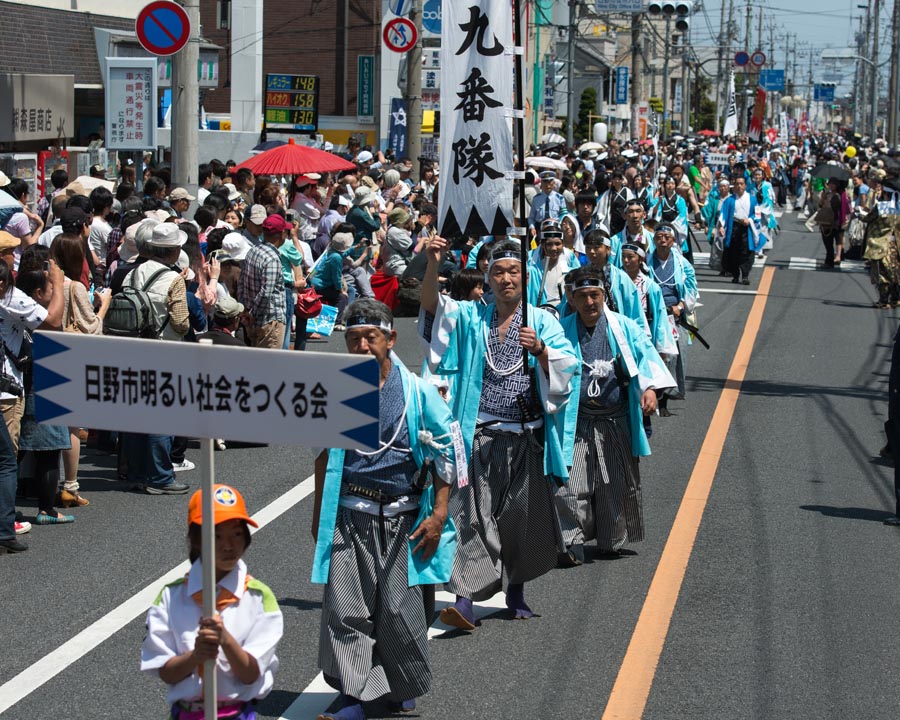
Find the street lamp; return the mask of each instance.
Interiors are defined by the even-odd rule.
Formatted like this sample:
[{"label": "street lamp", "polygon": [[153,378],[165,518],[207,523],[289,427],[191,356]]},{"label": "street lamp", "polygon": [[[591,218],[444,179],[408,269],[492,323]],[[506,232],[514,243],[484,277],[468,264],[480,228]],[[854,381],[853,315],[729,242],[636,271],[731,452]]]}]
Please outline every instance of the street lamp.
[{"label": "street lamp", "polygon": [[878,65],[870,59],[860,55],[856,54],[850,49],[844,52],[838,51],[826,51],[822,53],[821,60],[837,60],[860,61],[869,65],[875,79],[873,86],[876,90],[872,93],[871,104],[871,137],[877,136],[878,90]]}]

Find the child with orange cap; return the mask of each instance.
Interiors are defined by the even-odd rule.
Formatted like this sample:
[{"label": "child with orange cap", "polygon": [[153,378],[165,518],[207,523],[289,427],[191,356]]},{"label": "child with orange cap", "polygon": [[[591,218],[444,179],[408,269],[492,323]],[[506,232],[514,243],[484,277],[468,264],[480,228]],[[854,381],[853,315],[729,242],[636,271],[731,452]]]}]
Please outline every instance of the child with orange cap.
[{"label": "child with orange cap", "polygon": [[157,673],[169,686],[167,697],[172,720],[203,720],[202,668],[205,660],[215,658],[217,662],[218,717],[239,720],[256,720],[255,702],[270,693],[279,663],[275,650],[283,632],[283,618],[274,595],[266,585],[250,576],[242,557],[251,541],[249,527],[258,525],[248,514],[244,500],[239,492],[230,486],[218,484],[213,487],[215,514],[216,617],[201,618],[202,579],[201,540],[202,511],[200,491],[195,492],[189,503],[188,518],[189,557],[192,564],[187,576],[165,586],[147,614],[147,634],[142,647],[141,670]]}]

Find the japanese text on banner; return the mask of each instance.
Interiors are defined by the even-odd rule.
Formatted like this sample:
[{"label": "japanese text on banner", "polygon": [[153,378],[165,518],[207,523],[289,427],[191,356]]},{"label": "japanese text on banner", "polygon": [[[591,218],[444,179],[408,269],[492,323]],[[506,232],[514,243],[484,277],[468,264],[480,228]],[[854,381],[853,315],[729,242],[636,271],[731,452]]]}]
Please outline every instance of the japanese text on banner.
[{"label": "japanese text on banner", "polygon": [[440,161],[442,170],[439,210],[439,225],[441,233],[448,236],[463,234],[505,234],[512,224],[512,184],[505,174],[513,168],[511,123],[508,116],[512,103],[512,56],[505,51],[512,46],[512,27],[511,4],[508,0],[471,0],[458,3],[444,3],[442,24],[441,79],[442,96]]}]

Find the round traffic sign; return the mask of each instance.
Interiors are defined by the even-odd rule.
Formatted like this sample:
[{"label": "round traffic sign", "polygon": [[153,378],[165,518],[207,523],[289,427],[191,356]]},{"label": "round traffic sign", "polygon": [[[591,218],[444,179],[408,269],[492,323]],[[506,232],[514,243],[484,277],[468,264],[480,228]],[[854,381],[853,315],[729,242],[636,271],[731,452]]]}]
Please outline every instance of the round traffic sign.
[{"label": "round traffic sign", "polygon": [[740,51],[735,55],[734,59],[735,65],[742,67],[747,65],[750,61],[750,57],[748,53],[744,51]]},{"label": "round traffic sign", "polygon": [[766,63],[766,55],[760,51],[755,51],[750,58],[751,64],[757,67],[760,67]]},{"label": "round traffic sign", "polygon": [[389,10],[395,15],[400,16],[404,16],[408,14],[412,7],[412,0],[389,0]]},{"label": "round traffic sign", "polygon": [[385,26],[383,33],[383,39],[385,44],[390,50],[400,53],[405,53],[411,50],[415,45],[418,39],[416,27],[409,19],[400,17],[390,20]]},{"label": "round traffic sign", "polygon": [[442,0],[426,0],[423,7],[423,28],[430,33],[437,35],[441,35],[442,25]]},{"label": "round traffic sign", "polygon": [[191,34],[191,27],[188,15],[180,5],[170,0],[155,0],[144,7],[138,14],[135,25],[136,33],[142,47],[153,55],[166,56],[179,52],[186,44]]}]

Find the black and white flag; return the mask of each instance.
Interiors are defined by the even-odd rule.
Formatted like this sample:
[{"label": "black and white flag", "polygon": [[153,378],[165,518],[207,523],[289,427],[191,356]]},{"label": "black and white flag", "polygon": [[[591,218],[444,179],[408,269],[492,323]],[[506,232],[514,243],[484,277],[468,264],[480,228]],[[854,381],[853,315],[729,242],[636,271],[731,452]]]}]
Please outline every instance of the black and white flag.
[{"label": "black and white flag", "polygon": [[458,235],[505,235],[513,223],[512,200],[512,182],[507,173],[513,169],[513,138],[508,117],[513,100],[513,57],[507,49],[512,49],[512,23],[510,0],[463,0],[443,3],[441,65],[441,138],[440,161],[441,171],[438,208],[440,234],[446,237]]}]

